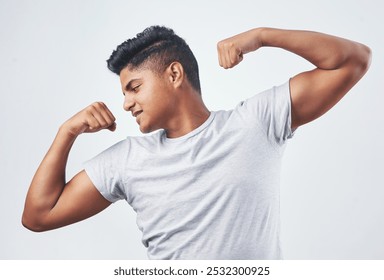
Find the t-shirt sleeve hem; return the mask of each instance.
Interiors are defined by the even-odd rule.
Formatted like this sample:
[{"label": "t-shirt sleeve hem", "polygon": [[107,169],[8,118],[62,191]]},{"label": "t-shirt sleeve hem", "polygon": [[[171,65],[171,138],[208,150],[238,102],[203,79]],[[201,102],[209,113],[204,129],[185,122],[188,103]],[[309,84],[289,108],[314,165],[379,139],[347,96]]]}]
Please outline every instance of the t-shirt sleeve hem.
[{"label": "t-shirt sleeve hem", "polygon": [[114,196],[110,193],[106,191],[100,183],[98,183],[95,175],[91,167],[86,164],[88,163],[85,163],[84,166],[84,170],[88,176],[95,187],[103,197],[107,200],[112,203],[114,203],[119,200],[121,199],[119,198]]},{"label": "t-shirt sleeve hem", "polygon": [[295,133],[297,130],[297,128],[293,129],[292,128],[292,101],[290,85],[290,78],[284,85],[288,87],[287,91],[289,95],[288,98],[289,105],[287,125],[287,134],[286,139],[291,139],[293,136],[294,138]]}]

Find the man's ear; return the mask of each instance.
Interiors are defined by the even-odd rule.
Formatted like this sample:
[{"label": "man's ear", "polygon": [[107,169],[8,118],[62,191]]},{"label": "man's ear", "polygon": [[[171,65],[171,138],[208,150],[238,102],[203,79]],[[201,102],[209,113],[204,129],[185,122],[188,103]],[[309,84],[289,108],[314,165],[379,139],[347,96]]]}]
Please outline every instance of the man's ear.
[{"label": "man's ear", "polygon": [[167,72],[169,79],[170,82],[176,87],[177,87],[181,86],[184,79],[184,71],[183,67],[180,62],[174,61],[176,62],[172,62],[168,67],[166,72]]}]

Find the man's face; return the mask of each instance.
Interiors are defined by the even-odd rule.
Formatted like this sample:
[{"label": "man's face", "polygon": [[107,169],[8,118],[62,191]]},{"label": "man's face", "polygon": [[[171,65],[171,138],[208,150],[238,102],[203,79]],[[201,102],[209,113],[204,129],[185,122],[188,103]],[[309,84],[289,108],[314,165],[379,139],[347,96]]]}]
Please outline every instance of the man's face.
[{"label": "man's face", "polygon": [[162,128],[166,130],[171,121],[175,106],[175,99],[173,95],[174,91],[167,77],[167,71],[159,75],[148,69],[143,69],[131,70],[126,66],[120,73],[120,79],[124,96],[124,110],[131,111],[140,127],[141,132],[146,133]]}]

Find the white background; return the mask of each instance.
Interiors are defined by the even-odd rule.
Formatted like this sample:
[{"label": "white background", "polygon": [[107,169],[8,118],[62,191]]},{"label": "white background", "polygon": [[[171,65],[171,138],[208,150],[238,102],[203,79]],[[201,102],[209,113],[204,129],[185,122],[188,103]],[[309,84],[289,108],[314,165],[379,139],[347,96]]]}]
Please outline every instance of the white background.
[{"label": "white background", "polygon": [[43,1],[0,0],[0,122],[0,259],[146,259],[145,249],[141,242],[141,235],[135,224],[135,212],[124,202],[118,202],[100,214],[83,222],[50,232],[35,234],[23,228],[20,221],[26,192],[37,167],[50,145],[60,124],[93,101],[104,101],[116,116],[118,125],[116,133],[105,131],[91,135],[82,135],[75,144],[68,162],[67,177],[70,178],[82,168],[82,163],[116,142],[128,136],[140,134],[134,119],[122,109],[122,97],[118,77],[107,70],[105,61],[118,44],[153,24],[170,26],[187,41],[199,61],[203,96],[209,110],[230,109],[240,101],[271,86],[281,84],[294,74],[313,68],[309,63],[294,55],[279,49],[263,49],[245,56],[245,60],[233,70],[223,70],[217,64],[216,43],[220,40],[258,26],[314,30],[344,37],[364,43],[373,49],[373,61],[368,73],[335,108],[319,119],[300,128],[289,144],[284,157],[281,200],[282,240],[285,259],[384,259],[383,147],[384,129],[383,123],[384,39],[382,28],[382,4],[380,0],[350,1],[325,0],[319,1],[298,0],[284,1],[122,1],[94,1],[89,0]]}]

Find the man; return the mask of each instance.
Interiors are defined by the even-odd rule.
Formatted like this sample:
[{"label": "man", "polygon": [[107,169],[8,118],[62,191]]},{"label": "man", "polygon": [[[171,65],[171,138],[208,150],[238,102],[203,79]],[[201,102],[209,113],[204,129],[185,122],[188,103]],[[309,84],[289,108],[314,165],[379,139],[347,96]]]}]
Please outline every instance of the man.
[{"label": "man", "polygon": [[298,74],[282,85],[269,89],[240,103],[234,110],[211,112],[204,105],[201,95],[197,63],[187,44],[171,30],[163,27],[153,26],[120,45],[112,54],[108,62],[109,69],[119,75],[124,97],[124,109],[131,112],[143,133],[155,132],[145,136],[130,137],[116,144],[86,163],[85,168],[66,183],[65,172],[67,158],[73,143],[80,134],[107,129],[114,131],[116,127],[114,116],[102,102],[96,102],[78,113],[61,126],[53,143],[34,176],[26,200],[22,221],[24,226],[34,231],[45,231],[77,222],[98,213],[117,200],[125,199],[137,213],[137,223],[143,234],[143,243],[148,249],[148,257],[154,259],[282,259],[279,231],[279,185],[281,158],[287,141],[298,127],[317,118],[329,110],[355,85],[368,69],[371,55],[368,47],[348,40],[316,32],[284,30],[269,28],[256,28],[219,42],[217,47],[220,66],[226,69],[235,66],[243,60],[244,55],[265,46],[281,48],[299,55],[315,65],[314,70]]}]

